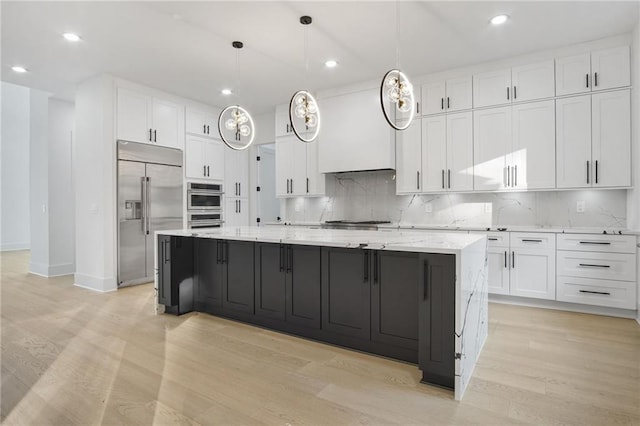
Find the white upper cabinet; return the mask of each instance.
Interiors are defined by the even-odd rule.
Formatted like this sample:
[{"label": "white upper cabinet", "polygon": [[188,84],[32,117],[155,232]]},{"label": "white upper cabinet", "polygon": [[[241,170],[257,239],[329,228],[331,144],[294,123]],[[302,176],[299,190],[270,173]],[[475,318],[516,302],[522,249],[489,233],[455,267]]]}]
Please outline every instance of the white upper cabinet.
[{"label": "white upper cabinet", "polygon": [[554,60],[545,61],[512,68],[512,102],[527,101],[546,98],[551,98],[555,95],[554,72]]},{"label": "white upper cabinet", "polygon": [[185,147],[185,177],[192,179],[215,180],[222,181],[225,176],[225,147],[221,140],[207,139],[190,135],[186,138]]},{"label": "white upper cabinet", "polygon": [[219,134],[217,126],[217,116],[212,112],[205,111],[192,108],[187,108],[186,113],[186,132],[190,134],[206,137],[212,137],[219,138]]},{"label": "white upper cabinet", "polygon": [[593,76],[593,85],[592,90],[603,90],[628,86],[630,85],[630,59],[628,46],[619,47],[595,51],[591,53],[591,69]]},{"label": "white upper cabinet", "polygon": [[293,144],[295,141],[291,138],[278,138],[276,141],[276,161],[276,195],[279,197],[285,197],[290,196],[290,180],[293,175]]},{"label": "white upper cabinet", "polygon": [[228,200],[230,197],[249,198],[249,151],[245,150],[237,151],[224,146],[224,180],[225,184],[224,188],[225,196]]},{"label": "white upper cabinet", "polygon": [[480,107],[493,106],[507,104],[511,102],[511,68],[498,70],[473,75],[473,106],[477,108]]},{"label": "white upper cabinet", "polygon": [[512,149],[507,163],[511,168],[510,188],[517,189],[555,189],[555,151],[556,147],[555,140],[555,104],[553,100],[539,102],[520,104],[512,106]]},{"label": "white upper cabinet", "polygon": [[473,116],[471,112],[466,112],[447,115],[446,139],[447,161],[447,189],[453,191],[469,191],[473,190],[473,124]]},{"label": "white upper cabinet", "polygon": [[396,172],[396,192],[400,194],[421,192],[421,179],[422,167],[421,162],[422,158],[421,147],[422,140],[421,133],[421,125],[423,120],[419,119],[415,119],[405,131],[396,131],[396,159],[398,166]]},{"label": "white upper cabinet", "polygon": [[117,139],[137,142],[157,144],[169,147],[182,149],[184,145],[184,107],[176,103],[124,88],[117,88],[117,94],[116,117]]},{"label": "white upper cabinet", "polygon": [[631,185],[631,157],[630,90],[616,91],[556,100],[557,166],[557,188],[609,187],[627,187]]},{"label": "white upper cabinet", "polygon": [[591,95],[585,95],[576,97],[556,99],[556,151],[557,165],[556,172],[558,188],[578,188],[591,186]]},{"label": "white upper cabinet", "polygon": [[290,123],[289,112],[289,105],[288,104],[284,105],[280,105],[276,107],[275,124],[275,137],[293,135],[293,129]]},{"label": "white upper cabinet", "polygon": [[472,77],[461,77],[463,78],[450,79],[426,84],[422,85],[422,107],[420,113],[423,115],[428,115],[472,109]]},{"label": "white upper cabinet", "polygon": [[507,187],[507,157],[511,143],[511,111],[511,106],[474,111],[473,115],[474,129],[473,136],[474,142],[473,146],[474,162],[474,190],[499,190]]},{"label": "white upper cabinet", "polygon": [[560,96],[562,95],[583,93],[591,91],[590,72],[590,54],[587,53],[555,59],[556,73],[556,95]]},{"label": "white upper cabinet", "polygon": [[395,139],[392,133],[392,129],[382,116],[379,97],[379,88],[372,89],[318,99],[319,107],[322,112],[322,125],[321,136],[322,140],[319,146],[319,170],[324,173],[389,169],[396,169],[395,152]]},{"label": "white upper cabinet", "polygon": [[629,46],[615,47],[556,59],[556,95],[560,96],[630,86],[630,67]]},{"label": "white upper cabinet", "polygon": [[307,195],[312,196],[320,196],[325,195],[325,190],[326,182],[325,175],[319,172],[318,165],[318,154],[319,144],[323,143],[318,139],[314,141],[306,144],[306,162],[307,184]]},{"label": "white upper cabinet", "polygon": [[[447,149],[446,116],[444,115],[422,118],[422,148],[421,153],[422,175],[422,192],[440,192],[446,190]],[[406,161],[397,157],[398,165],[398,169],[400,169],[400,161]],[[415,161],[412,157],[408,161]],[[419,149],[417,155],[421,155]],[[415,153],[409,153],[411,157]]]},{"label": "white upper cabinet", "polygon": [[294,136],[282,137],[276,139],[276,196],[281,197],[306,196],[322,196],[325,192],[325,176],[318,171],[318,160],[317,153],[321,142],[318,140],[308,143],[301,142]]},{"label": "white upper cabinet", "polygon": [[630,94],[629,90],[594,94],[592,98],[592,158],[593,178],[592,183],[594,187],[625,187],[631,185],[631,149]]}]

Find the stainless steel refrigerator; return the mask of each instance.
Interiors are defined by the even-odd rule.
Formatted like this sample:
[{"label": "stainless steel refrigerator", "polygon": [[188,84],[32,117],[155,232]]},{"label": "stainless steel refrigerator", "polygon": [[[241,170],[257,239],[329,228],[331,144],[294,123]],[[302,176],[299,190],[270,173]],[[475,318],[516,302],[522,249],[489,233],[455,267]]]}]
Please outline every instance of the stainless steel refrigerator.
[{"label": "stainless steel refrigerator", "polygon": [[182,151],[175,149],[118,140],[118,286],[125,286],[154,281],[154,232],[160,230],[183,228],[183,175],[182,171],[183,157]]}]

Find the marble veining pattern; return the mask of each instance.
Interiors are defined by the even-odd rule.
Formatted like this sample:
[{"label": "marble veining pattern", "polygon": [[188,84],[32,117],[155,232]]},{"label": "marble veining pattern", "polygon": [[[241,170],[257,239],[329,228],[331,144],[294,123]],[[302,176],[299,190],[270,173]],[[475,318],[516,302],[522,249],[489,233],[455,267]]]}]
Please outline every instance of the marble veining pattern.
[{"label": "marble veining pattern", "polygon": [[[448,193],[413,195],[395,195],[395,175],[393,171],[377,171],[373,172],[332,174],[326,177],[326,197],[288,199],[282,202],[284,207],[283,218],[290,222],[320,222],[343,219],[356,220],[387,220],[400,225],[434,225],[468,227],[525,226],[574,228],[585,227],[625,228],[627,224],[626,214],[627,190],[584,190],[486,193]],[[576,213],[576,201],[585,201],[585,213]]]}]

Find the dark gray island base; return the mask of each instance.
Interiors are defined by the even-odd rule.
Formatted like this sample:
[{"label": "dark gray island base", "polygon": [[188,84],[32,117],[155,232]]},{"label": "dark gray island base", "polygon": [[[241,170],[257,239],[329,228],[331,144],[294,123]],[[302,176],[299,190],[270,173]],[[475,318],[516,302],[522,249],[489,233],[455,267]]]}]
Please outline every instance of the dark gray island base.
[{"label": "dark gray island base", "polygon": [[455,400],[462,398],[487,335],[486,236],[388,231],[352,231],[245,227],[235,228],[229,227],[203,231],[179,230],[158,232],[156,248],[158,302],[166,312],[178,315],[193,311],[204,312],[287,333],[417,364],[422,372],[422,382],[453,389]]},{"label": "dark gray island base", "polygon": [[422,382],[453,389],[455,376],[455,255],[399,251],[273,243],[181,236],[157,235],[158,303],[165,306],[165,312],[179,315],[193,310],[232,319],[291,334],[417,364],[422,372]]}]

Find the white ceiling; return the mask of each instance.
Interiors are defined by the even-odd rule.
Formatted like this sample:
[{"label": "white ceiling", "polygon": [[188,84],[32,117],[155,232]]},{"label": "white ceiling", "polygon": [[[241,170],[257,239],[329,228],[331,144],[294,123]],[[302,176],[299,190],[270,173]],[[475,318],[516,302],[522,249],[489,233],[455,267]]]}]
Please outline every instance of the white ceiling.
[{"label": "white ceiling", "polygon": [[[393,2],[341,1],[306,2],[302,1],[152,2],[11,2],[1,1],[2,19],[2,80],[48,91],[59,97],[73,99],[76,84],[96,74],[107,73],[209,104],[223,106],[231,101],[219,94],[222,87],[236,87],[236,54],[230,41],[241,40],[246,44],[240,53],[240,101],[256,113],[266,111],[275,105],[286,102],[294,91],[303,88],[318,90],[379,78],[396,64],[396,8],[399,12],[400,32],[400,65],[410,75],[420,75],[448,69],[630,32],[638,20],[638,2],[427,2],[409,1]],[[304,30],[298,18],[306,13],[315,19],[308,32],[310,62],[307,74],[304,65]],[[497,28],[488,24],[488,18],[503,12],[512,17],[506,24]],[[76,32],[84,38],[79,44],[69,44],[59,35],[66,31]],[[26,66],[30,72],[22,75],[15,74],[9,68],[16,63]],[[327,58],[338,59],[339,67],[328,70],[322,65]]]}]

